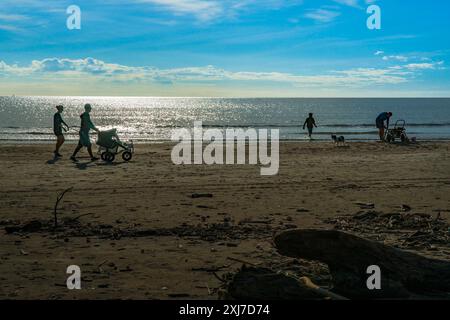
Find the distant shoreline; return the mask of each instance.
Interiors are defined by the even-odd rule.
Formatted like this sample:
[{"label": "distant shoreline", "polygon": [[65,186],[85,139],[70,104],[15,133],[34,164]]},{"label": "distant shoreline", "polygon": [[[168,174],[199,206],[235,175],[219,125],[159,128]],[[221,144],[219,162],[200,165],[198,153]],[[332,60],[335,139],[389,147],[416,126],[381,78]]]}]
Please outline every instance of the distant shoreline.
[{"label": "distant shoreline", "polygon": [[[0,140],[0,145],[5,146],[10,145],[14,146],[29,145],[45,145],[54,144],[56,140],[14,140],[6,139],[4,140]],[[315,139],[311,140],[305,139],[280,139],[279,141],[282,143],[309,143],[323,144],[332,143],[331,139]],[[151,145],[172,144],[176,143],[169,140],[148,140],[144,141],[134,140],[133,141],[135,145]],[[378,143],[378,139],[374,138],[375,139],[347,139],[347,143],[358,144],[371,144]],[[434,139],[427,139],[419,140],[414,144],[429,143],[445,143],[450,142],[450,138],[438,138]],[[66,140],[65,145],[77,145],[77,140]],[[92,141],[95,150],[96,146],[95,141]],[[401,145],[401,143],[394,143],[391,145]],[[204,142],[205,146],[208,142]]]}]

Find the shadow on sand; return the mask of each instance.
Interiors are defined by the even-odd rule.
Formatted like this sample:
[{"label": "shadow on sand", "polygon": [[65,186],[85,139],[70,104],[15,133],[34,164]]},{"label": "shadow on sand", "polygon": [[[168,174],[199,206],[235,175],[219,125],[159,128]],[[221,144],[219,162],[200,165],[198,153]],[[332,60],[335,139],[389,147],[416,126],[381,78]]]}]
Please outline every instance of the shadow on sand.
[{"label": "shadow on sand", "polygon": [[47,161],[46,164],[52,165],[57,163],[57,162],[62,158],[58,157],[55,156],[54,158]]},{"label": "shadow on sand", "polygon": [[98,160],[100,161],[96,161],[78,162],[74,162],[75,165],[77,169],[81,170],[85,170],[91,167],[97,166],[112,166],[114,167],[119,166],[127,162],[106,162],[102,161]]},{"label": "shadow on sand", "polygon": [[97,166],[120,166],[128,162],[123,161],[121,162],[106,162],[102,161],[98,163],[97,162]]}]

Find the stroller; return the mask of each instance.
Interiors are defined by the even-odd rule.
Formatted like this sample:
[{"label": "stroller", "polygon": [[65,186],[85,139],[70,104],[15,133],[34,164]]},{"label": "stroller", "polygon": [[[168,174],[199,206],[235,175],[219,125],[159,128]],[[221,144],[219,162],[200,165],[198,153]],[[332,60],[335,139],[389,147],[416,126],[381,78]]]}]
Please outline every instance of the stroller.
[{"label": "stroller", "polygon": [[101,154],[101,160],[108,162],[113,162],[117,154],[121,154],[123,160],[127,162],[131,160],[133,156],[134,150],[134,146],[132,141],[128,142],[121,142],[118,136],[116,128],[111,130],[99,132],[98,135],[97,145],[99,146],[98,153]]},{"label": "stroller", "polygon": [[387,129],[385,139],[388,143],[395,142],[396,139],[400,139],[402,143],[410,141],[406,133],[406,121],[404,120],[398,120],[395,124],[393,129]]}]

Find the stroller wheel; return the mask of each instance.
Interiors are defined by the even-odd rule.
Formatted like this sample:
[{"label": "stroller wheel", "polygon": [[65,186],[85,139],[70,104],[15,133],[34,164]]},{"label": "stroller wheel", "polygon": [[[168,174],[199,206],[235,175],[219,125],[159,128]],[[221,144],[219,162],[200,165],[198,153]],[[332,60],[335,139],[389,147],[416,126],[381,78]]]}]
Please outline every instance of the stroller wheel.
[{"label": "stroller wheel", "polygon": [[106,152],[105,155],[105,161],[109,162],[113,162],[115,158],[115,155],[114,154],[110,152]]},{"label": "stroller wheel", "polygon": [[132,158],[132,153],[128,151],[126,151],[122,153],[122,159],[127,162],[131,160]]},{"label": "stroller wheel", "polygon": [[101,158],[103,161],[107,161],[106,156],[108,153],[109,152],[102,152],[101,154]]}]

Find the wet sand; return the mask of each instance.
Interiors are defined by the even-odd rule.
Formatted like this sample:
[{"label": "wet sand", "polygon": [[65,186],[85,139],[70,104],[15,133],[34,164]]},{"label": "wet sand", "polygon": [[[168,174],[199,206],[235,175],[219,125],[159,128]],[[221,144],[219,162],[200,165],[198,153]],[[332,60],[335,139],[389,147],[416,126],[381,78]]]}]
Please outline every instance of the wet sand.
[{"label": "wet sand", "polygon": [[[25,299],[177,299],[216,299],[220,283],[211,271],[220,275],[240,267],[239,260],[263,266],[273,267],[290,260],[277,254],[271,244],[273,233],[292,228],[332,228],[327,219],[361,211],[360,203],[373,203],[377,212],[400,212],[402,204],[411,207],[411,213],[438,214],[450,222],[450,142],[430,142],[404,146],[373,143],[349,143],[347,148],[337,148],[331,143],[301,143],[287,142],[280,145],[280,170],[277,176],[261,177],[259,166],[243,165],[235,166],[173,165],[170,158],[172,144],[156,144],[138,145],[133,159],[129,164],[118,160],[112,165],[81,158],[77,165],[67,160],[74,145],[67,145],[61,150],[65,157],[57,162],[52,161],[53,145],[0,145],[0,298]],[[57,194],[70,187],[74,188],[64,196],[59,207],[61,225],[66,221],[67,225],[56,232],[44,227],[35,232],[17,232],[8,234],[5,229],[36,220],[51,225]],[[66,267],[77,264],[82,269],[82,290],[71,291],[66,288]],[[450,245],[431,250],[420,248],[421,253],[437,258],[450,259]],[[192,197],[193,194],[203,194],[209,197]]]}]

